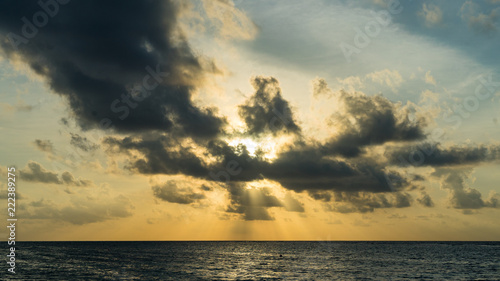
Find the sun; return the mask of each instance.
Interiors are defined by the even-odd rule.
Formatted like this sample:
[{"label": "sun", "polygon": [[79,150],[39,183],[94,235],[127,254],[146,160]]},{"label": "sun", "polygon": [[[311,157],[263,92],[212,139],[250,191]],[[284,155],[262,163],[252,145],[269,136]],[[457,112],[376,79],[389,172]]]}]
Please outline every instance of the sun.
[{"label": "sun", "polygon": [[268,138],[257,141],[251,138],[235,138],[228,141],[228,144],[233,147],[235,147],[241,144],[245,146],[248,151],[250,156],[255,157],[257,152],[260,151],[265,152],[261,156],[266,159],[271,160],[276,158],[276,154],[278,143],[271,138]]},{"label": "sun", "polygon": [[256,156],[256,154],[255,154],[259,147],[259,143],[249,138],[235,138],[228,142],[229,145],[235,147],[241,144],[245,145],[245,146],[249,152],[249,155],[254,156]]}]

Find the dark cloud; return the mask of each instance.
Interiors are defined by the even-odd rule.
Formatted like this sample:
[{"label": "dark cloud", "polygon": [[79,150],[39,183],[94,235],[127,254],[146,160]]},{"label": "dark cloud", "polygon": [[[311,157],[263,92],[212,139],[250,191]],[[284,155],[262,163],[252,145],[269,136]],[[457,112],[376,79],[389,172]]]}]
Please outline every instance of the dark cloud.
[{"label": "dark cloud", "polygon": [[412,198],[410,194],[405,192],[396,192],[392,194],[394,198],[393,207],[397,208],[401,208],[410,207]]},{"label": "dark cloud", "polygon": [[[125,168],[144,174],[186,175],[213,182],[222,181],[231,201],[227,211],[241,214],[245,220],[273,220],[267,209],[276,207],[296,212],[304,212],[304,206],[289,193],[281,201],[268,189],[247,189],[248,182],[267,179],[280,183],[285,189],[297,192],[307,192],[312,198],[333,204],[333,210],[340,212],[371,212],[378,208],[401,208],[410,206],[413,200],[407,192],[411,181],[422,181],[422,176],[409,180],[399,173],[387,171],[379,159],[373,160],[364,154],[368,147],[393,142],[411,142],[425,139],[423,119],[413,117],[409,108],[379,95],[369,96],[360,93],[332,92],[324,79],[315,79],[313,86],[313,96],[325,95],[339,98],[340,109],[329,120],[339,133],[322,144],[305,138],[289,103],[284,97],[277,78],[258,76],[250,79],[255,91],[237,110],[246,127],[244,134],[256,137],[266,134],[296,134],[298,140],[277,152],[277,157],[271,160],[264,158],[261,151],[251,154],[244,145],[235,147],[216,137],[223,133],[227,122],[214,108],[203,107],[193,102],[192,95],[204,82],[206,76],[220,72],[213,61],[194,54],[177,23],[185,5],[177,1],[70,1],[66,4],[57,4],[57,11],[47,19],[47,23],[37,27],[31,23],[41,19],[33,14],[45,10],[35,1],[20,0],[0,2],[0,54],[12,60],[25,63],[35,72],[43,77],[54,92],[64,97],[71,109],[71,114],[83,130],[112,127],[119,132],[133,135],[106,138],[103,143],[108,146],[108,153],[123,153],[129,156]],[[437,166],[465,165],[499,160],[500,150],[498,146],[456,147],[444,148],[428,144],[433,152],[424,154],[422,165]],[[35,215],[55,218],[78,224],[101,221],[106,218],[89,208],[94,207],[111,217],[123,217],[130,215],[129,208],[94,206],[90,205],[58,207],[45,202],[34,202],[31,207],[41,210]],[[450,191],[452,207],[464,209],[473,209],[498,206],[498,196],[483,200],[478,190],[466,186],[463,175],[450,172],[443,176],[443,188]],[[93,182],[76,178],[70,172],[56,173],[43,168],[39,163],[30,162],[20,172],[20,178],[26,181],[73,186],[90,186]],[[205,198],[204,193],[213,189],[206,184],[197,190],[168,182],[152,186],[152,191],[157,198],[177,204],[193,204]],[[70,144],[84,151],[93,151],[99,146],[78,134],[72,134]],[[388,150],[386,155],[391,164],[402,165],[398,156],[412,155],[412,149],[407,146]],[[488,14],[477,13],[468,16],[469,22],[475,15],[478,25],[487,26],[496,23],[496,9]],[[51,141],[36,139],[35,144],[40,151],[54,153]],[[416,201],[425,206],[433,206],[431,197],[424,192]],[[233,37],[250,38],[251,33]],[[123,199],[117,203],[129,206]],[[69,120],[63,118],[61,122],[67,125]],[[209,17],[218,13],[209,11]]]},{"label": "dark cloud", "polygon": [[229,195],[230,202],[225,212],[241,214],[244,220],[274,220],[274,218],[269,214],[268,209],[274,207],[283,208],[287,211],[292,212],[304,212],[303,204],[300,202],[290,194],[286,194],[282,201],[272,194],[271,188],[255,188],[243,183],[232,182],[226,184],[225,187]]},{"label": "dark cloud", "polygon": [[237,183],[231,183],[226,185],[229,193],[231,203],[228,207],[227,212],[243,214],[243,218],[246,220],[275,220],[268,212],[267,209],[271,207],[283,207],[284,205],[279,199],[274,196],[268,188],[257,189],[247,188],[245,184]]},{"label": "dark cloud", "polygon": [[[33,14],[43,10],[37,1],[1,1],[0,6],[0,53],[10,59],[18,59],[29,65],[33,71],[44,77],[53,91],[66,98],[79,125],[84,129],[113,127],[122,132],[133,132],[151,130],[172,131],[200,138],[212,137],[223,131],[226,120],[218,117],[213,109],[197,107],[191,100],[191,93],[203,80],[206,73],[219,72],[213,62],[194,55],[177,25],[177,21],[182,8],[177,1],[134,1],[125,3],[115,0],[103,2],[94,0],[86,1],[72,1],[63,5],[53,1],[58,7],[58,11],[48,18],[45,24],[40,24],[41,17],[33,19]],[[29,27],[23,29],[23,16],[30,22]],[[39,27],[32,25],[33,20]]]},{"label": "dark cloud", "polygon": [[256,76],[251,81],[256,93],[248,99],[245,104],[239,106],[239,115],[244,121],[247,127],[246,133],[253,135],[258,135],[269,132],[275,135],[281,132],[290,133],[300,133],[301,129],[295,120],[288,101],[283,98],[278,80],[273,77],[268,77]]},{"label": "dark cloud", "polygon": [[[358,192],[356,191],[388,192],[395,188],[399,189],[408,184],[406,180],[396,173],[387,173],[383,171],[381,167],[369,161],[356,163],[332,159],[324,156],[319,149],[315,150],[307,147],[303,150],[297,149],[281,153],[273,162],[269,164],[269,168],[262,171],[262,174],[267,178],[275,180],[281,183],[284,187],[295,191],[314,190],[329,190]],[[393,187],[389,181],[392,181]]]},{"label": "dark cloud", "polygon": [[54,147],[51,141],[49,140],[44,140],[36,139],[34,142],[35,145],[37,149],[38,149],[41,151],[50,153],[54,153]]},{"label": "dark cloud", "polygon": [[20,170],[20,179],[25,181],[36,182],[47,183],[60,184],[63,182],[59,178],[57,173],[49,171],[42,167],[39,163],[35,162],[28,162],[27,166],[23,169]]},{"label": "dark cloud", "polygon": [[434,207],[434,203],[431,197],[426,192],[422,192],[420,197],[416,199],[417,201],[417,202],[426,207]]},{"label": "dark cloud", "polygon": [[30,202],[28,210],[23,215],[24,218],[29,219],[47,219],[66,222],[71,224],[80,225],[106,221],[112,219],[116,219],[128,217],[132,215],[132,211],[134,207],[129,198],[128,198],[121,195],[114,198],[110,198],[106,201],[90,200],[78,201],[64,206],[60,206],[49,200],[40,199],[40,200]]},{"label": "dark cloud", "polygon": [[393,103],[383,96],[368,96],[361,93],[349,93],[341,90],[338,94],[339,101],[344,107],[343,112],[339,112],[334,114],[331,119],[331,124],[339,129],[340,134],[325,144],[324,147],[328,153],[333,153],[341,155],[345,157],[354,157],[361,154],[365,146],[372,145],[379,145],[390,141],[397,142],[421,140],[425,138],[423,131],[425,124],[424,119],[417,119],[411,120],[409,110],[398,104]]},{"label": "dark cloud", "polygon": [[66,171],[61,174],[61,178],[57,173],[47,170],[38,163],[30,160],[25,168],[20,170],[20,179],[26,181],[33,182],[37,182],[51,184],[79,186],[89,186],[93,185],[92,181],[88,180],[80,179],[76,179],[70,172]]},{"label": "dark cloud", "polygon": [[269,169],[269,163],[260,156],[258,155],[252,157],[245,145],[231,146],[225,141],[217,140],[219,141],[212,141],[207,145],[208,155],[214,157],[216,161],[212,163],[208,166],[208,171],[210,171],[208,179],[213,181],[234,182],[243,182],[256,180],[265,178],[262,174],[264,170]]},{"label": "dark cloud", "polygon": [[365,192],[335,192],[333,196],[334,200],[333,204],[328,205],[330,210],[335,212],[346,213],[360,212],[361,213],[373,212],[376,208],[401,208],[410,207],[411,205],[412,198],[410,194],[405,192],[397,192],[389,194],[377,194]]},{"label": "dark cloud", "polygon": [[[399,141],[413,141],[424,137],[422,131],[423,121],[419,120],[410,121],[409,110],[380,96],[369,97],[362,94],[349,94],[342,91],[340,98],[344,105],[344,112],[339,112],[334,118],[341,129],[338,136],[323,144],[304,140],[300,133],[300,129],[290,113],[291,127],[297,129],[287,130],[300,134],[294,143],[278,153],[272,161],[264,158],[261,151],[256,151],[253,156],[243,144],[232,146],[220,139],[214,139],[192,146],[187,144],[186,139],[177,138],[161,133],[121,138],[109,137],[103,142],[109,146],[108,151],[129,154],[130,158],[126,168],[144,174],[181,174],[211,181],[222,182],[228,191],[232,202],[227,211],[244,214],[244,219],[273,219],[266,209],[272,207],[284,207],[291,211],[303,212],[303,205],[289,198],[287,202],[282,202],[263,191],[249,191],[243,187],[249,182],[265,179],[276,181],[289,190],[297,192],[307,191],[312,197],[319,200],[331,201],[330,191],[341,192],[355,196],[361,192],[383,193],[396,192],[386,204],[383,194],[367,203],[351,204],[350,210],[365,212],[375,208],[406,207],[411,205],[410,195],[401,192],[411,186],[411,182],[398,173],[386,171],[383,165],[369,159],[338,159],[338,155],[347,157],[359,156],[366,146]],[[284,132],[285,127],[269,127],[273,118],[280,120],[273,110],[275,108],[290,110],[288,103],[281,96],[278,82],[275,78],[255,77],[253,82],[256,92],[245,104],[239,107],[240,115],[247,126],[247,133],[256,136],[265,133],[279,134]],[[272,202],[272,205],[251,206],[246,203],[251,192],[257,192],[261,198],[260,202]],[[167,197],[172,201],[190,203],[194,201],[171,190]],[[356,123],[350,124],[347,116],[353,116]],[[140,156],[129,153],[132,151],[140,152]],[[156,188],[157,195],[161,193],[162,189]]]},{"label": "dark cloud", "polygon": [[467,23],[468,27],[478,33],[482,34],[495,33],[497,30],[497,24],[500,14],[500,8],[492,9],[488,8],[487,12],[480,11],[481,7],[476,3],[469,1],[465,2],[460,9],[460,12],[462,20]]},{"label": "dark cloud", "polygon": [[47,201],[46,200],[42,198],[43,199],[41,199],[37,201],[32,201],[27,205],[34,207],[43,207],[52,205],[51,202]]},{"label": "dark cloud", "polygon": [[[5,189],[1,183],[0,185],[0,199],[5,199],[7,202],[7,198],[9,198],[8,193],[10,193],[10,191],[8,189],[7,185],[5,185]],[[16,196],[15,194],[16,199],[25,199],[25,196],[21,193],[17,191],[16,192]]]},{"label": "dark cloud", "polygon": [[[269,161],[257,155],[252,157],[244,145],[236,146],[229,146],[225,141],[210,141],[203,156],[197,154],[189,147],[183,146],[177,141],[164,136],[155,136],[151,139],[144,139],[128,137],[123,139],[113,138],[107,138],[104,142],[110,146],[109,150],[126,153],[131,149],[142,153],[143,157],[132,157],[127,167],[136,172],[147,174],[182,174],[211,181],[232,182],[248,182],[263,179],[270,179],[278,182],[285,188],[298,192],[309,190],[316,190],[388,192],[403,189],[409,185],[408,181],[396,172],[385,172],[381,166],[367,160],[356,162],[347,162],[326,157],[320,150],[313,146],[303,145],[297,145],[291,149],[278,154],[276,159]],[[208,161],[206,157],[210,158],[214,161]]]},{"label": "dark cloud", "polygon": [[199,188],[205,191],[212,191],[213,189],[212,187],[204,184]]},{"label": "dark cloud", "polygon": [[416,174],[418,175],[413,175],[412,181],[425,181],[425,178],[423,176]]},{"label": "dark cloud", "polygon": [[449,191],[450,195],[449,202],[452,207],[458,209],[478,209],[486,207],[496,208],[500,208],[500,195],[494,193],[487,200],[483,200],[482,195],[478,190],[469,186],[467,179],[471,176],[472,170],[459,170],[443,169],[435,172],[434,175],[441,177],[441,188]]},{"label": "dark cloud", "polygon": [[190,204],[200,200],[206,198],[204,194],[200,193],[197,193],[190,188],[178,187],[178,184],[174,181],[168,181],[160,185],[156,185],[152,186],[153,194],[158,198],[165,201],[173,203],[184,204]]},{"label": "dark cloud", "polygon": [[204,163],[189,147],[185,147],[180,144],[178,140],[162,135],[153,135],[149,137],[139,138],[127,137],[122,139],[112,138],[106,138],[103,142],[110,147],[111,150],[115,149],[120,152],[127,153],[134,150],[140,152],[144,155],[144,159],[131,160],[126,168],[145,174],[183,174],[202,178],[208,176],[209,171]]},{"label": "dark cloud", "polygon": [[[388,192],[403,189],[407,182],[401,175],[392,172],[393,178],[399,179],[394,186],[389,183],[383,167],[370,161],[348,161],[334,158],[339,155],[347,157],[359,156],[366,146],[380,144],[390,141],[410,141],[422,138],[421,121],[410,121],[403,108],[380,96],[370,97],[359,94],[341,93],[340,97],[346,112],[340,112],[331,120],[342,129],[338,136],[324,144],[308,143],[302,139],[279,153],[275,160],[266,160],[261,154],[251,155],[244,146],[232,147],[225,141],[216,138],[224,129],[227,122],[215,109],[198,106],[192,100],[192,93],[205,81],[206,75],[220,72],[212,61],[194,54],[178,26],[178,18],[185,6],[176,1],[95,1],[74,1],[58,5],[58,12],[44,25],[37,28],[30,26],[23,31],[23,16],[32,22],[33,14],[43,9],[34,1],[18,1],[5,1],[0,4],[0,52],[7,58],[27,63],[33,71],[45,78],[52,90],[66,99],[77,122],[82,129],[114,127],[118,132],[134,134],[126,137],[111,137],[104,141],[111,153],[117,152],[126,154],[129,158],[126,168],[142,174],[181,174],[211,181],[225,181],[229,187],[265,178],[279,182],[284,188],[295,191]],[[246,134],[257,136],[268,133],[275,135],[286,133],[301,135],[301,130],[288,102],[284,99],[277,78],[259,76],[250,80],[256,92],[237,109],[246,126]],[[84,182],[67,173],[60,176],[34,163],[25,170],[25,178],[35,181],[84,186]],[[248,191],[231,191],[235,211],[240,211],[248,219],[270,219],[266,204],[259,207],[245,205]],[[157,187],[154,192],[168,201],[187,202],[193,199],[177,189]],[[296,211],[303,211],[301,204],[291,199],[286,202],[274,201],[272,195],[261,193],[262,202]],[[93,150],[96,146],[80,135],[72,134],[71,144],[86,151]],[[326,82],[318,85],[316,91],[327,91]],[[353,116],[355,124],[349,123],[348,116]],[[14,33],[29,38],[13,37]],[[25,32],[31,28],[33,37]]]},{"label": "dark cloud", "polygon": [[312,89],[313,97],[317,98],[323,95],[328,96],[328,97],[332,95],[332,92],[327,83],[325,79],[321,78],[317,78],[312,81],[313,91]]},{"label": "dark cloud", "polygon": [[77,179],[69,172],[66,171],[61,174],[61,178],[62,184],[68,185],[81,186],[89,186],[93,185],[92,181],[88,180],[81,179]]},{"label": "dark cloud", "polygon": [[415,146],[407,146],[394,148],[386,150],[386,156],[391,164],[403,166],[411,165],[418,166],[452,166],[476,164],[483,162],[500,161],[500,146],[496,145],[478,145],[456,146],[451,146],[447,148],[443,148],[438,144],[422,143]]},{"label": "dark cloud", "polygon": [[78,134],[74,133],[70,133],[71,135],[71,137],[70,144],[75,147],[79,148],[84,151],[88,152],[96,150],[99,146],[96,144],[92,142],[85,137],[83,137]]},{"label": "dark cloud", "polygon": [[283,201],[284,206],[287,211],[296,212],[304,212],[305,210],[302,203],[300,202],[290,194],[288,193],[287,193]]},{"label": "dark cloud", "polygon": [[321,190],[323,191],[317,190],[312,190],[308,191],[309,196],[314,199],[320,201],[328,202],[332,200],[334,196],[332,192]]},{"label": "dark cloud", "polygon": [[[351,163],[326,157],[322,151],[315,146],[298,144],[294,147],[280,153],[270,162],[258,156],[252,157],[244,147],[231,147],[227,143],[221,141],[212,143],[209,149],[210,153],[217,158],[218,162],[210,166],[209,171],[219,172],[218,175],[226,174],[211,180],[248,181],[267,178],[278,182],[285,188],[299,192],[306,190],[368,191],[377,192],[388,192],[394,189],[401,189],[409,184],[400,174],[393,172],[387,173],[378,165],[368,160],[356,163]],[[237,173],[230,174],[225,172],[231,163],[235,164]]]},{"label": "dark cloud", "polygon": [[246,206],[243,211],[244,215],[243,218],[248,221],[257,220],[274,220],[274,216],[273,218],[269,213],[266,208],[262,207],[250,206]]}]

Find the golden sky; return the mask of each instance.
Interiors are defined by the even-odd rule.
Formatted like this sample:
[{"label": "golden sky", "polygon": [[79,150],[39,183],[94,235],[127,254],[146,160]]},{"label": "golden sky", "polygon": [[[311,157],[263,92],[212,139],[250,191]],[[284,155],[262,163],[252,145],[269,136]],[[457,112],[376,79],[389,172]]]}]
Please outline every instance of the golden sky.
[{"label": "golden sky", "polygon": [[[95,7],[89,2],[56,3],[48,8],[35,4],[14,3],[0,12],[0,178],[0,198],[7,201],[7,168],[16,166],[18,240],[43,240],[498,240],[500,139],[499,110],[500,84],[498,3],[461,1],[428,3],[396,1],[286,1],[174,0],[130,3],[108,3]],[[45,23],[32,16],[39,11],[50,14]]]}]

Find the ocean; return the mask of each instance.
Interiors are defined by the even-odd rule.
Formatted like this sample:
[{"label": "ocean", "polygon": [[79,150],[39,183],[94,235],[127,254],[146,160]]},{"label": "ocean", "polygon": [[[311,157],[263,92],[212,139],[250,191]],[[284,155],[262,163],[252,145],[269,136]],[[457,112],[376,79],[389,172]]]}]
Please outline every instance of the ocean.
[{"label": "ocean", "polygon": [[314,242],[16,242],[16,275],[8,273],[5,263],[3,277],[14,280],[500,280],[500,242]]}]

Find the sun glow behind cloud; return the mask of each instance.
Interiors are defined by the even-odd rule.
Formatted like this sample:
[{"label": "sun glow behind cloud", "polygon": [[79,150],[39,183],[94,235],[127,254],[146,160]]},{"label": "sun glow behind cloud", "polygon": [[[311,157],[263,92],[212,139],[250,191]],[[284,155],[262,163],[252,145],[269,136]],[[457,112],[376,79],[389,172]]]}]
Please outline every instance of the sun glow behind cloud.
[{"label": "sun glow behind cloud", "polygon": [[[130,76],[140,82],[146,65],[156,66],[149,62],[122,63],[142,56],[128,56],[117,64],[106,56],[95,56],[94,60],[80,59],[74,45],[95,37],[68,30],[76,44],[55,43],[70,55],[52,57],[50,52],[22,45],[37,56],[24,56],[13,51],[5,75],[0,74],[0,89],[9,95],[0,105],[9,110],[0,116],[0,130],[10,137],[2,148],[2,167],[14,163],[32,177],[30,182],[24,181],[27,208],[26,219],[27,239],[316,239],[463,239],[498,236],[498,227],[492,225],[498,215],[491,188],[496,190],[498,164],[482,151],[495,151],[498,132],[497,96],[480,103],[480,109],[461,119],[461,127],[445,137],[434,155],[424,152],[426,163],[413,171],[399,165],[399,156],[408,157],[433,128],[428,125],[449,126],[439,113],[449,112],[478,86],[476,76],[490,70],[497,73],[496,54],[487,50],[497,37],[494,28],[487,37],[474,33],[470,45],[481,43],[481,49],[468,50],[455,41],[446,42],[460,24],[448,24],[451,3],[438,3],[443,12],[442,22],[433,36],[430,30],[434,25],[422,25],[422,4],[404,4],[404,19],[393,17],[397,29],[384,30],[347,63],[337,45],[343,41],[352,43],[357,28],[373,20],[372,10],[380,11],[366,2],[354,4],[318,1],[302,2],[290,0],[278,5],[263,1],[218,1],[183,6],[186,37],[180,36],[169,48],[187,56],[164,64],[171,72],[164,90],[173,91],[180,102],[173,104],[164,99],[142,101],[125,120],[114,118],[113,125],[123,124],[121,131],[81,130],[75,119],[79,113],[90,113],[79,120],[90,126],[100,120],[87,109],[96,109],[93,104],[86,108],[68,108],[66,94],[76,92],[75,100],[94,101],[108,111],[110,102],[123,92],[105,91],[91,99],[78,87],[53,94],[43,81],[56,81],[67,73],[56,68],[68,65],[88,66],[89,77],[108,81],[108,75],[102,75],[102,65],[111,65],[117,82],[129,81]],[[53,217],[66,206],[76,209],[94,200],[89,194],[110,199],[127,196],[135,207],[121,217],[100,215],[102,221],[77,226],[65,216]],[[412,186],[402,191],[409,204],[395,204],[393,194],[373,182],[384,177],[376,171],[399,172]],[[293,113],[293,128],[269,127],[275,110],[285,103]],[[465,165],[472,171],[454,174],[457,181],[478,178],[459,187],[439,184],[450,172],[437,173],[442,164],[458,170]],[[62,18],[56,17],[32,40],[52,40],[58,34],[51,27],[59,25],[63,30],[72,26],[60,23]],[[93,186],[62,186],[65,168],[77,179],[91,179]],[[46,56],[47,65],[35,80],[29,78],[33,59]],[[162,50],[155,43],[141,41],[139,46],[149,58]],[[227,172],[227,163],[236,159],[242,170],[237,176]],[[479,196],[476,205],[448,204],[450,200],[466,199]],[[177,110],[164,123],[156,124],[165,108]],[[125,40],[118,45],[125,50],[138,51],[133,40]],[[74,135],[92,142],[75,148],[71,142]],[[72,166],[59,168],[56,162],[61,159]],[[75,159],[67,156],[72,150],[83,156]],[[43,175],[53,175],[55,180],[43,182]],[[428,207],[418,202],[421,198],[429,198]],[[371,188],[361,196],[353,190]],[[419,124],[422,115],[433,122]],[[24,168],[30,161],[38,163],[31,169]],[[466,26],[458,32],[465,37],[468,31]],[[50,64],[68,58],[65,65]],[[477,53],[490,56],[485,63]],[[228,175],[215,179],[209,173]],[[61,227],[47,230],[56,221]],[[53,151],[39,144],[53,144]],[[418,21],[408,25],[412,14]],[[47,76],[51,66],[56,76]],[[49,233],[37,237],[29,233]],[[155,97],[163,95],[165,91],[157,91]],[[51,98],[37,103],[42,96]],[[145,228],[149,236],[140,236]],[[455,156],[457,152],[471,157]],[[463,210],[465,205],[477,208]],[[109,100],[96,100],[109,95]],[[8,17],[0,17],[1,25]],[[98,49],[100,41],[91,46]],[[446,36],[434,36],[442,31]],[[117,228],[127,231],[114,233]],[[352,183],[349,179],[363,179]]]},{"label": "sun glow behind cloud", "polygon": [[229,146],[236,148],[241,145],[245,146],[248,151],[250,156],[254,157],[259,156],[268,161],[271,161],[277,157],[277,154],[282,144],[277,140],[271,137],[267,137],[260,139],[255,139],[248,137],[244,137],[240,138],[235,138],[228,141]]}]

